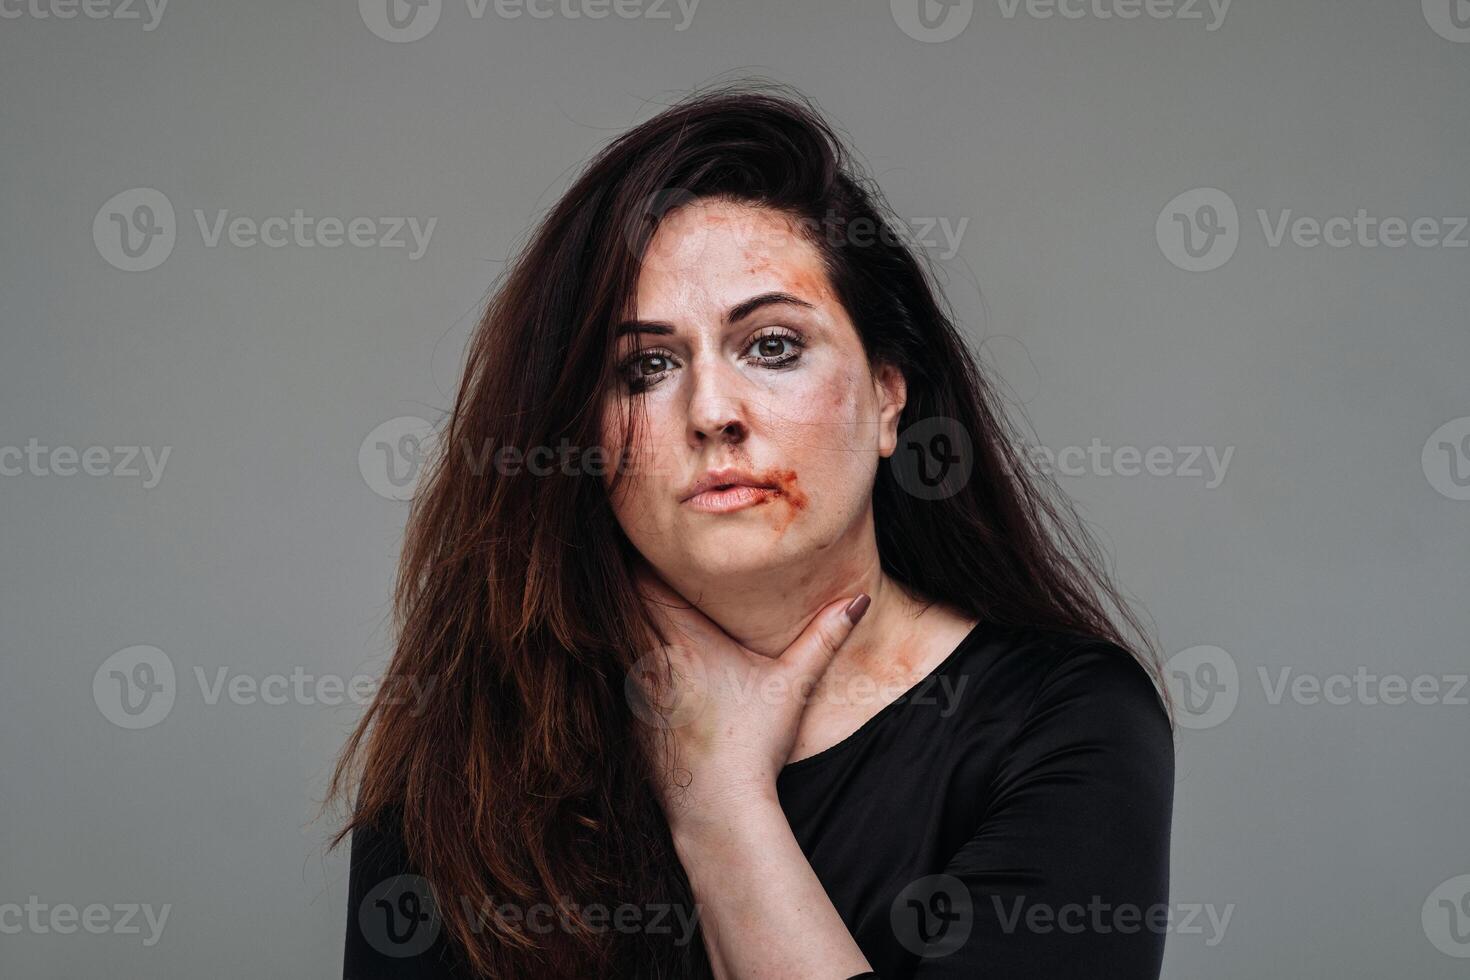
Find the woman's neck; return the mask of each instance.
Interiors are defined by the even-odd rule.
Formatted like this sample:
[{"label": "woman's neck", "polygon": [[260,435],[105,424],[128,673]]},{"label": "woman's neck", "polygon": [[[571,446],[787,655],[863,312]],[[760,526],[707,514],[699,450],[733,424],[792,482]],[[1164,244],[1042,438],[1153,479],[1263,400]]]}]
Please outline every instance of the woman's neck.
[{"label": "woman's neck", "polygon": [[859,524],[859,531],[823,550],[818,558],[802,564],[763,570],[744,579],[690,575],[665,576],[668,583],[742,646],[767,658],[779,656],[801,633],[819,611],[835,600],[865,592],[872,597],[870,608],[844,644],[843,652],[861,649],[866,657],[882,658],[887,646],[899,647],[906,640],[924,607],[882,570],[871,523]]}]

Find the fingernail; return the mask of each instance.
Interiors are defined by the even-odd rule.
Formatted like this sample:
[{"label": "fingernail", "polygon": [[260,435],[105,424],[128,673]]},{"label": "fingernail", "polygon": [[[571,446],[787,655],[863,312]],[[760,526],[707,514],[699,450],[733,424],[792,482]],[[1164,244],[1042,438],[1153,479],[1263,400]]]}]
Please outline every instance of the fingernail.
[{"label": "fingernail", "polygon": [[859,622],[866,612],[871,602],[871,597],[866,593],[861,593],[845,607],[845,612],[851,623],[855,625]]}]

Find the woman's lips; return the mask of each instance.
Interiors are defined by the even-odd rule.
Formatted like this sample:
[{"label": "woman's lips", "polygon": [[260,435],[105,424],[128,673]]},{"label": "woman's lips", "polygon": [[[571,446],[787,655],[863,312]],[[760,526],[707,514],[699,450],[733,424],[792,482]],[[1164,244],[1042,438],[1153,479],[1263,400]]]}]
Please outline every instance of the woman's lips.
[{"label": "woman's lips", "polygon": [[697,494],[685,500],[685,504],[698,511],[708,513],[727,513],[765,503],[779,495],[780,491],[771,487],[743,485],[731,485],[723,489],[713,488]]}]

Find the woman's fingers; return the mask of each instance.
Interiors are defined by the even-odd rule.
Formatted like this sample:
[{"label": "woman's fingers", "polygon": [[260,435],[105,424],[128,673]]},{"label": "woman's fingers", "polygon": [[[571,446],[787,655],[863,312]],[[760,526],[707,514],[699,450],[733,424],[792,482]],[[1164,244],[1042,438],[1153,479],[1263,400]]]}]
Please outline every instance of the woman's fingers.
[{"label": "woman's fingers", "polygon": [[[779,657],[780,670],[788,672],[789,679],[799,685],[813,685],[819,679],[838,650],[867,610],[872,599],[865,592],[855,597],[838,600],[823,608]],[[639,562],[634,571],[636,586],[649,610],[665,631],[682,640],[700,645],[722,638],[734,643],[694,605],[674,590],[649,566]]]},{"label": "woman's fingers", "polygon": [[871,600],[865,592],[854,598],[839,600],[823,608],[802,633],[782,654],[780,661],[784,669],[791,671],[795,680],[800,683],[815,684],[826,669],[832,658],[865,613]]}]

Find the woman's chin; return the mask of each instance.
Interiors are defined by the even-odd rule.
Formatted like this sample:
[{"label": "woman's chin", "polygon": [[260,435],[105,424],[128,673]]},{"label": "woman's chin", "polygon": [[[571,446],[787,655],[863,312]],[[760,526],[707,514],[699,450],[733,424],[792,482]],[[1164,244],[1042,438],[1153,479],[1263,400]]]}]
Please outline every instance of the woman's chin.
[{"label": "woman's chin", "polygon": [[780,535],[768,528],[747,528],[727,533],[702,534],[682,542],[686,550],[683,563],[697,574],[713,577],[727,577],[767,573],[790,562],[794,556],[789,552],[789,546]]}]

